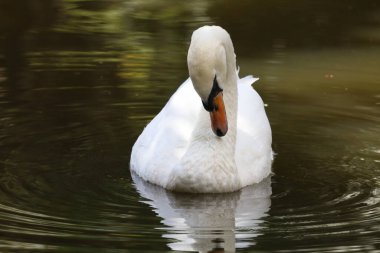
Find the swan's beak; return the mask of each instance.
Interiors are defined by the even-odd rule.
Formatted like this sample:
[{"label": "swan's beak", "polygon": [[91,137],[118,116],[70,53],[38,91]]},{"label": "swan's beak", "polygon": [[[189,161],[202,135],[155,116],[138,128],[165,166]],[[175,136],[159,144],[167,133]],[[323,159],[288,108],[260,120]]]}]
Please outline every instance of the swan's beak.
[{"label": "swan's beak", "polygon": [[227,119],[226,112],[223,99],[223,92],[221,91],[214,97],[212,102],[213,102],[214,107],[210,112],[210,117],[211,121],[212,129],[215,134],[220,137],[225,136],[228,130],[228,124]]}]

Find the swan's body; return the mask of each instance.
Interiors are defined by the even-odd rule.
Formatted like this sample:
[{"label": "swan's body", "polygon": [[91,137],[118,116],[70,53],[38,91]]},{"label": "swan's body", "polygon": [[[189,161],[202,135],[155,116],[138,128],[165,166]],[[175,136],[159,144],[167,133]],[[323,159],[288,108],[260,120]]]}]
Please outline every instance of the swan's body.
[{"label": "swan's body", "polygon": [[[206,26],[196,30],[193,34],[188,56],[188,62],[190,78],[183,83],[170,99],[163,109],[148,125],[133,146],[131,158],[131,169],[145,180],[171,190],[190,192],[232,192],[250,184],[257,183],[269,175],[272,161],[271,136],[271,129],[264,109],[264,105],[260,97],[250,85],[256,80],[250,76],[241,79],[237,76],[235,55],[232,42],[227,32],[220,27]],[[216,88],[223,91],[221,96],[225,106],[225,115],[229,124],[213,123],[214,135],[211,129],[209,113],[202,107],[201,98],[206,109],[210,111],[210,115],[221,111],[214,102],[219,93],[212,95]]]}]

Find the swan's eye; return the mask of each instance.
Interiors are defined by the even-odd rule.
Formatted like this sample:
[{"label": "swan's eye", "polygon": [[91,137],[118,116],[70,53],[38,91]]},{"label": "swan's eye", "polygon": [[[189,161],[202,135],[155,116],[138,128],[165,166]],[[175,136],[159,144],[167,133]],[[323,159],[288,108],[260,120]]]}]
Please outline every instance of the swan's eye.
[{"label": "swan's eye", "polygon": [[214,99],[219,93],[223,91],[224,90],[220,88],[217,79],[215,74],[215,76],[213,82],[212,90],[211,91],[206,102],[202,100],[202,103],[205,109],[205,110],[210,112],[214,110],[218,111],[218,106],[214,103]]},{"label": "swan's eye", "polygon": [[202,99],[202,102],[203,106],[206,111],[210,112],[213,110],[212,103],[211,106],[208,102],[204,102]]}]

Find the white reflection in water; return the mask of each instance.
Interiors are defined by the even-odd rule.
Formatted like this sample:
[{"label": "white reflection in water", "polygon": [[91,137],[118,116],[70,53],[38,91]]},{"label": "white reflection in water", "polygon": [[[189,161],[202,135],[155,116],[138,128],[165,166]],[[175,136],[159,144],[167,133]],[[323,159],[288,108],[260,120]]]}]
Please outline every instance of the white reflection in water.
[{"label": "white reflection in water", "polygon": [[213,252],[235,252],[235,248],[244,248],[254,244],[253,238],[258,237],[260,226],[263,222],[263,217],[267,216],[271,203],[270,197],[272,192],[270,177],[257,184],[244,188],[240,191],[232,193],[222,194],[186,194],[174,193],[157,186],[147,183],[137,176],[132,175],[136,187],[141,196],[148,200],[142,200],[141,202],[148,204],[158,216],[162,218],[162,222],[165,226],[164,238],[175,239],[167,245],[173,250],[186,251]]}]

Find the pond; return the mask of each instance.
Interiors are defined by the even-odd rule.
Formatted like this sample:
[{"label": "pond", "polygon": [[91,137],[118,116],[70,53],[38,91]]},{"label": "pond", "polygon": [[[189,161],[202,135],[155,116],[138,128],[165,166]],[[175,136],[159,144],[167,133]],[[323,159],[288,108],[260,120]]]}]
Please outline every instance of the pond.
[{"label": "pond", "polygon": [[[380,4],[375,0],[324,1],[320,0],[296,1],[189,1],[180,4],[176,1],[102,0],[27,0],[22,3],[10,0],[0,2],[0,252],[167,252],[180,251],[213,252],[380,252],[380,17]],[[206,24],[219,24],[230,32],[234,44],[241,76],[251,74],[261,79],[253,85],[264,100],[273,135],[273,148],[276,153],[272,176],[261,183],[230,194],[208,195],[175,194],[145,183],[129,173],[130,148],[145,126],[162,108],[170,96],[187,77],[186,55],[192,30]]]}]

